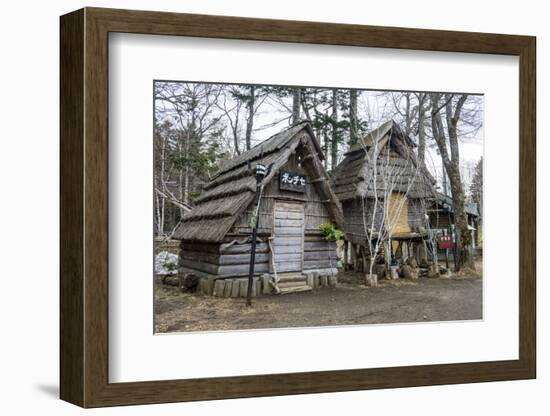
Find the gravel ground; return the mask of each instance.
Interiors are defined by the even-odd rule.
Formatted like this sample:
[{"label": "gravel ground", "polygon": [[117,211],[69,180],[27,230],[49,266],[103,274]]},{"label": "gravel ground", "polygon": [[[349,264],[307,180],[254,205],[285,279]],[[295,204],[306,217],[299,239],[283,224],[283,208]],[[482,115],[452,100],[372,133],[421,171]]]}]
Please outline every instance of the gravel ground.
[{"label": "gravel ground", "polygon": [[308,292],[281,295],[261,296],[253,299],[253,307],[246,308],[243,298],[217,298],[190,293],[182,293],[176,288],[156,284],[155,290],[155,332],[202,331],[325,326],[386,323],[463,320],[482,319],[482,279],[478,276],[466,276],[450,278],[386,281],[381,281],[378,287],[367,287],[362,282],[362,275],[355,273],[340,273],[339,286],[334,288],[323,288]]}]

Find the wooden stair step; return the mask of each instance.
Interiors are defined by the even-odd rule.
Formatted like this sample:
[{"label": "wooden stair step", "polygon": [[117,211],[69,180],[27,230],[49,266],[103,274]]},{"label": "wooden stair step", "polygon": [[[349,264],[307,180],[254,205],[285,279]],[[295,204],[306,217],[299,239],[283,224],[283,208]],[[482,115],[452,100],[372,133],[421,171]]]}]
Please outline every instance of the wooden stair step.
[{"label": "wooden stair step", "polygon": [[302,276],[290,277],[279,277],[279,281],[280,283],[293,282],[306,282],[306,280],[307,280],[305,276],[301,275]]},{"label": "wooden stair step", "polygon": [[289,278],[300,277],[304,275],[300,272],[285,272],[283,273],[278,273],[278,277],[283,278]]},{"label": "wooden stair step", "polygon": [[300,286],[306,285],[306,281],[304,278],[303,280],[297,281],[289,281],[279,282],[278,285],[279,288],[295,287]]},{"label": "wooden stair step", "polygon": [[312,287],[308,285],[299,285],[301,286],[297,286],[280,288],[280,294],[285,294],[298,292],[311,291]]}]

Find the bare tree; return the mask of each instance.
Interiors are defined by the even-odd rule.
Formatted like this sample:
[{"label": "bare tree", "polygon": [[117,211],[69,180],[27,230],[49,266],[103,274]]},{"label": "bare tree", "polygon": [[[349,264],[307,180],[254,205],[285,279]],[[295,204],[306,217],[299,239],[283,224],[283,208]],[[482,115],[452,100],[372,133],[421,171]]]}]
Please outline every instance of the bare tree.
[{"label": "bare tree", "polygon": [[336,168],[338,161],[338,147],[340,139],[339,130],[339,125],[338,102],[338,90],[333,88],[331,97],[332,103],[331,128],[331,158],[331,169]]},{"label": "bare tree", "polygon": [[159,135],[155,164],[155,169],[158,174],[155,178],[155,205],[157,233],[163,234],[166,226],[166,201],[179,210],[179,218],[185,213],[185,207],[190,201],[192,190],[197,188],[198,177],[197,172],[204,160],[195,156],[200,153],[205,140],[218,124],[221,116],[216,116],[214,112],[221,90],[219,86],[212,84],[161,82],[156,82],[155,87],[155,114],[156,126],[162,123],[170,123],[170,134]]},{"label": "bare tree", "polygon": [[249,94],[247,102],[248,114],[246,126],[246,137],[245,135],[246,150],[250,150],[252,146],[251,145],[252,134],[254,122],[254,117],[256,110],[256,98],[255,85],[250,85],[249,88]]},{"label": "bare tree", "polygon": [[240,144],[241,128],[240,124],[241,120],[241,111],[243,104],[243,100],[235,100],[228,104],[228,97],[226,93],[222,94],[222,98],[216,105],[218,109],[222,111],[226,119],[229,124],[229,129],[231,133],[234,150],[235,154],[240,155],[241,151],[240,148]]},{"label": "bare tree", "polygon": [[418,124],[417,128],[418,138],[418,145],[417,152],[418,160],[421,165],[425,167],[426,165],[425,161],[426,155],[426,113],[428,109],[428,95],[425,93],[418,93],[416,95],[418,102]]},{"label": "bare tree", "polygon": [[300,114],[301,100],[302,102],[301,95],[301,89],[299,88],[293,88],[292,91],[292,123],[296,123],[300,121]]},{"label": "bare tree", "polygon": [[401,216],[402,210],[408,208],[408,195],[420,172],[419,165],[414,159],[414,153],[410,152],[399,159],[400,163],[396,163],[390,148],[390,139],[387,135],[386,139],[378,140],[371,144],[365,143],[363,138],[359,141],[362,145],[365,152],[366,161],[360,174],[363,180],[358,190],[361,197],[363,226],[369,258],[369,274],[372,279],[374,265],[379,257],[384,256],[386,265],[390,264],[392,238]]},{"label": "bare tree", "polygon": [[463,267],[473,268],[470,254],[471,234],[468,228],[468,222],[465,207],[465,196],[460,169],[460,158],[458,124],[461,119],[463,109],[468,98],[467,94],[454,95],[450,94],[430,93],[432,111],[431,109],[432,131],[433,137],[436,143],[446,172],[450,183],[454,209],[457,262],[457,266],[459,270]]},{"label": "bare tree", "polygon": [[358,91],[355,89],[350,89],[349,92],[350,97],[349,102],[350,100],[349,121],[349,130],[350,128],[349,137],[349,146],[353,146],[357,142],[359,135],[359,127],[357,111],[357,107]]}]

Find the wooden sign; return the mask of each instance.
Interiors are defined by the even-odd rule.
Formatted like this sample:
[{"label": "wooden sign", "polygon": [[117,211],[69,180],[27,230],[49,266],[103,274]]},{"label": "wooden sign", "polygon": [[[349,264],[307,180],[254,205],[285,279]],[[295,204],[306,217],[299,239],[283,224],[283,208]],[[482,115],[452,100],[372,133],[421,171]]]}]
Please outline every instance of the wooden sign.
[{"label": "wooden sign", "polygon": [[440,236],[438,239],[438,243],[439,249],[450,249],[454,248],[454,243],[452,237],[453,236],[448,235],[446,236]]},{"label": "wooden sign", "polygon": [[279,185],[280,190],[285,190],[295,192],[305,193],[306,189],[306,181],[305,176],[297,173],[287,172],[281,171],[279,175]]}]

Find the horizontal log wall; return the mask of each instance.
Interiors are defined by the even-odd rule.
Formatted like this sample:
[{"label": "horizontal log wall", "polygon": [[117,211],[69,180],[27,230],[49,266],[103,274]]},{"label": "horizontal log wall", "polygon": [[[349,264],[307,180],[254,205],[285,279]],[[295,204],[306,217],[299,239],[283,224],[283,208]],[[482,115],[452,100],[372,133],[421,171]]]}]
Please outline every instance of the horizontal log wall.
[{"label": "horizontal log wall", "polygon": [[318,232],[313,234],[308,234],[305,236],[304,247],[304,256],[303,271],[311,270],[322,269],[336,268],[337,259],[336,250],[336,243],[326,241]]},{"label": "horizontal log wall", "polygon": [[[356,242],[363,242],[366,237],[365,228],[365,223],[368,229],[370,229],[372,224],[374,208],[374,199],[368,198],[365,201],[364,207],[359,197],[354,199],[343,201],[343,208],[345,224],[345,233]],[[383,210],[382,203],[377,203],[377,214],[374,219],[374,228],[375,230],[379,229],[382,219]]]},{"label": "horizontal log wall", "polygon": [[[251,245],[250,243],[242,244],[234,244],[229,247],[222,248],[222,244],[182,243],[181,247],[179,264],[183,271],[194,272],[199,276],[214,278],[248,276]],[[337,260],[335,243],[324,240],[320,233],[306,234],[304,239],[303,270],[307,270],[335,268]],[[261,243],[257,245],[255,268],[255,274],[270,273],[269,267],[271,254],[267,243]],[[301,257],[300,253],[289,252],[285,254],[285,245],[277,247],[277,253],[286,256],[290,260],[294,257]],[[285,272],[282,267],[278,272]]]},{"label": "horizontal log wall", "polygon": [[[374,210],[374,199],[368,197],[365,202],[364,210],[360,199],[356,198],[342,202],[345,222],[345,230],[349,240],[362,245],[366,236],[364,227],[366,222],[367,229],[370,229]],[[403,207],[400,213],[402,219],[401,223],[407,219],[410,229],[417,230],[421,227],[427,228],[426,219],[426,211],[422,200],[415,198],[409,198],[407,202]],[[374,226],[375,230],[379,229],[382,216],[383,204],[381,201],[377,206],[377,213],[374,219]],[[431,213],[431,224],[432,228],[444,228],[449,221],[441,215],[439,217],[439,227],[435,227],[435,216]],[[395,232],[404,232],[409,230],[402,227]]]},{"label": "horizontal log wall", "polygon": [[[202,277],[216,278],[242,276],[248,275],[250,258],[251,247],[250,243],[228,245],[224,244],[190,243],[182,242],[180,252],[179,265],[182,271],[193,272]],[[255,269],[255,274],[260,274],[269,272],[269,263],[271,254],[267,243],[260,243],[256,246]]]}]

